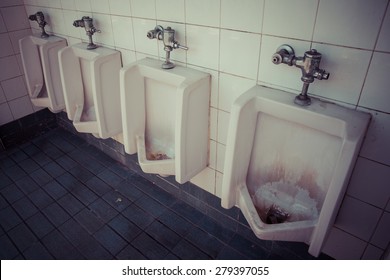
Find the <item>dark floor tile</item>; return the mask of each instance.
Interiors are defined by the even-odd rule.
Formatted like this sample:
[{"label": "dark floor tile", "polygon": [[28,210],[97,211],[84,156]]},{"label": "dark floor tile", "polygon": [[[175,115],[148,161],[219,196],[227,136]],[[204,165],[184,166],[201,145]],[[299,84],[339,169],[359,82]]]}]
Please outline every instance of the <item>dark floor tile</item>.
[{"label": "dark floor tile", "polygon": [[70,172],[74,177],[78,179],[79,181],[84,182],[88,181],[90,179],[95,176],[95,175],[86,169],[79,165],[77,165],[69,170],[69,174]]},{"label": "dark floor tile", "polygon": [[123,215],[129,220],[138,226],[139,228],[144,229],[150,224],[154,221],[154,217],[145,211],[134,204],[133,204],[120,213]]},{"label": "dark floor tile", "polygon": [[38,165],[43,166],[51,162],[52,161],[44,152],[40,151],[41,152],[36,153],[32,158]]},{"label": "dark floor tile", "polygon": [[52,203],[52,204],[43,209],[42,211],[44,214],[50,221],[55,227],[59,227],[61,225],[66,221],[70,219],[70,216],[56,203]]},{"label": "dark floor tile", "polygon": [[68,156],[69,156],[75,161],[82,165],[83,167],[87,169],[95,175],[103,171],[106,167],[100,163],[95,159],[90,157],[86,152],[79,150],[75,150],[68,154]]},{"label": "dark floor tile", "polygon": [[53,257],[42,244],[41,242],[35,242],[34,244],[23,252],[23,256],[28,260],[51,260],[54,258]]},{"label": "dark floor tile", "polygon": [[238,234],[235,234],[229,244],[232,248],[239,251],[244,255],[251,259],[267,259],[268,254],[269,256],[269,251],[268,251],[245,238]]},{"label": "dark floor tile", "polygon": [[197,260],[195,259],[202,260],[209,259],[211,258],[193,245],[184,239],[182,239],[175,247],[172,252],[176,255],[181,259],[188,260]]},{"label": "dark floor tile", "polygon": [[77,182],[73,187],[72,191],[71,192],[73,195],[85,205],[87,206],[98,199],[98,196],[93,192],[86,186],[80,182]]},{"label": "dark floor tile", "polygon": [[118,215],[107,224],[113,229],[124,239],[129,242],[130,242],[137,236],[142,232],[141,229],[127,219],[123,216],[122,215]]},{"label": "dark floor tile", "polygon": [[41,167],[35,162],[35,161],[30,158],[28,158],[18,163],[19,166],[28,174],[36,170]]},{"label": "dark floor tile", "polygon": [[23,193],[27,195],[31,193],[39,188],[39,185],[31,178],[32,177],[26,176],[21,179],[15,182],[16,184]]},{"label": "dark floor tile", "polygon": [[104,170],[98,174],[97,175],[99,178],[109,185],[113,187],[117,186],[119,183],[123,181],[123,178],[119,176],[110,170],[108,169],[106,169]]},{"label": "dark floor tile", "polygon": [[[66,153],[68,153],[76,149],[76,147],[68,141],[63,138],[70,135],[69,134],[65,132],[59,132],[48,140],[52,143],[63,152]],[[63,135],[58,135],[61,134]]]},{"label": "dark floor tile", "polygon": [[34,205],[27,197],[24,197],[13,203],[13,207],[22,219],[25,220],[30,217],[32,216],[39,211]]},{"label": "dark floor tile", "polygon": [[117,190],[129,200],[133,202],[135,201],[143,195],[144,193],[138,189],[135,185],[128,180],[124,180],[115,187],[116,191]]},{"label": "dark floor tile", "polygon": [[48,164],[43,166],[43,168],[51,177],[55,178],[66,172],[60,165],[53,161],[53,162],[48,163]]},{"label": "dark floor tile", "polygon": [[118,215],[118,211],[116,211],[113,207],[103,200],[103,199],[100,198],[96,200],[96,201],[89,205],[90,209],[105,223],[107,223],[111,220],[116,216]]},{"label": "dark floor tile", "polygon": [[27,175],[27,173],[20,167],[16,165],[13,165],[13,166],[3,169],[3,172],[10,178],[14,181],[16,181]]},{"label": "dark floor tile", "polygon": [[121,251],[127,246],[127,242],[108,226],[104,226],[94,234],[94,236],[102,246],[108,250],[111,254],[115,255]]},{"label": "dark floor tile", "polygon": [[56,181],[54,180],[53,180],[48,183],[44,185],[43,185],[42,189],[46,191],[54,200],[57,200],[67,194],[69,192]]},{"label": "dark floor tile", "polygon": [[36,236],[33,233],[24,223],[20,223],[20,224],[9,231],[9,235],[12,240],[19,250],[22,252],[33,245],[37,240]]},{"label": "dark floor tile", "polygon": [[79,245],[78,249],[85,258],[91,260],[109,260],[113,259],[113,255],[99,243],[94,237],[88,239],[83,243]]},{"label": "dark floor tile", "polygon": [[142,233],[130,243],[133,246],[141,252],[149,259],[161,260],[162,259],[170,252],[155,240],[145,233]]},{"label": "dark floor tile", "polygon": [[131,203],[129,200],[120,193],[117,191],[111,191],[107,193],[102,197],[107,203],[108,203],[115,209],[119,212],[121,212],[128,207]]},{"label": "dark floor tile", "polygon": [[161,215],[160,215],[158,219],[164,224],[178,234],[184,237],[189,231],[193,226],[192,224],[174,212],[168,209]]},{"label": "dark floor tile", "polygon": [[11,158],[16,162],[20,162],[28,158],[28,155],[22,150],[18,148],[16,150],[9,154],[10,159]]},{"label": "dark floor tile", "polygon": [[0,192],[7,201],[11,204],[23,197],[25,196],[19,189],[15,184],[10,184],[12,185],[9,185],[0,190]]},{"label": "dark floor tile", "polygon": [[1,247],[0,254],[0,259],[3,260],[10,260],[15,258],[19,253],[19,252],[7,235],[4,235],[0,236],[0,249]]},{"label": "dark floor tile", "polygon": [[78,223],[82,226],[91,234],[95,233],[98,230],[102,227],[103,227],[104,223],[93,213],[89,210],[88,209],[84,209],[73,217],[78,221]]},{"label": "dark floor tile", "polygon": [[185,238],[198,248],[204,252],[212,258],[215,259],[221,250],[224,246],[224,244],[218,240],[213,236],[211,234],[204,231],[196,227],[194,227],[188,234]]},{"label": "dark floor tile", "polygon": [[26,220],[26,224],[28,225],[38,238],[42,238],[55,229],[54,228],[54,227],[50,222],[41,212],[37,213],[33,216]]},{"label": "dark floor tile", "polygon": [[0,190],[5,187],[11,184],[12,182],[12,180],[2,172],[0,170]]},{"label": "dark floor tile", "polygon": [[54,230],[49,234],[42,239],[42,241],[43,245],[47,248],[50,254],[54,256],[55,259],[66,260],[74,260],[85,259],[72,244],[57,230]]},{"label": "dark floor tile", "polygon": [[31,173],[30,174],[31,178],[39,185],[42,186],[50,182],[50,181],[54,179],[46,172],[42,169],[37,169],[37,170]]},{"label": "dark floor tile", "polygon": [[10,204],[4,199],[2,195],[0,195],[0,210],[1,210],[9,206]]},{"label": "dark floor tile", "polygon": [[145,232],[147,232],[150,236],[156,240],[165,247],[171,250],[177,245],[182,238],[181,236],[176,233],[160,222],[156,220],[151,225],[146,228]]},{"label": "dark floor tile", "polygon": [[123,165],[117,162],[110,166],[109,165],[109,169],[124,179],[128,179],[130,177],[134,174],[134,172],[130,170],[130,169]]},{"label": "dark floor tile", "polygon": [[56,159],[63,155],[64,153],[54,145],[50,143],[46,143],[46,145],[45,146],[41,148],[44,153],[48,156],[53,159]]},{"label": "dark floor tile", "polygon": [[80,182],[73,176],[69,173],[64,173],[56,178],[56,182],[57,181],[65,188],[70,192],[78,185],[76,184],[80,184]]},{"label": "dark floor tile", "polygon": [[76,198],[71,194],[69,193],[62,197],[57,201],[65,210],[66,211],[72,216],[81,211],[85,206]]},{"label": "dark floor tile", "polygon": [[192,222],[193,223],[198,223],[204,216],[204,214],[197,210],[193,207],[181,201],[179,201],[172,205],[171,209],[180,215],[184,218]]},{"label": "dark floor tile", "polygon": [[101,180],[97,177],[93,177],[91,178],[84,183],[94,192],[100,196],[102,196],[108,192],[112,190],[112,188],[107,184]]},{"label": "dark floor tile", "polygon": [[6,170],[8,168],[16,165],[15,161],[13,161],[9,156],[2,154],[5,155],[1,158],[0,163],[0,168],[4,170]]},{"label": "dark floor tile", "polygon": [[226,245],[219,253],[216,259],[223,260],[244,260],[249,258],[245,256],[240,253],[236,250]]},{"label": "dark floor tile", "polygon": [[27,144],[22,146],[22,150],[28,155],[31,157],[36,156],[34,155],[41,152],[39,148],[33,144],[31,143],[27,143]]},{"label": "dark floor tile", "polygon": [[122,260],[146,260],[146,257],[143,255],[136,249],[131,245],[129,244],[120,252],[116,255],[116,258]]},{"label": "dark floor tile", "polygon": [[136,201],[135,200],[135,204],[156,218],[160,216],[167,208],[166,207],[155,200],[146,195],[145,195],[141,197]]},{"label": "dark floor tile", "polygon": [[77,166],[78,165],[76,161],[73,160],[73,159],[66,155],[64,155],[56,159],[56,161],[62,168],[66,170],[70,170],[72,168]]},{"label": "dark floor tile", "polygon": [[54,202],[53,198],[49,196],[46,192],[41,189],[37,189],[37,190],[29,194],[28,196],[30,199],[34,204],[37,207],[41,210],[43,209],[49,205]]},{"label": "dark floor tile", "polygon": [[165,256],[164,260],[180,260],[177,256],[171,253],[170,253],[166,256]]},{"label": "dark floor tile", "polygon": [[70,219],[61,225],[58,229],[76,248],[87,241],[88,239],[93,238],[80,224],[73,219]]},{"label": "dark floor tile", "polygon": [[213,219],[207,216],[204,216],[199,222],[197,225],[202,229],[207,232],[214,236],[220,240],[225,243],[228,243],[234,235],[236,233],[231,230],[227,228],[226,228],[219,223]]}]

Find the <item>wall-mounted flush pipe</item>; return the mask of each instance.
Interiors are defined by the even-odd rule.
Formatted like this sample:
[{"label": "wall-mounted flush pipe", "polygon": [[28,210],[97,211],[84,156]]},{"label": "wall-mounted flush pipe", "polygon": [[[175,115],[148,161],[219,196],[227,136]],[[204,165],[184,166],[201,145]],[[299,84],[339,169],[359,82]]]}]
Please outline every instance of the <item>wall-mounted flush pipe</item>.
[{"label": "wall-mounted flush pipe", "polygon": [[320,63],[322,55],[314,49],[305,52],[303,57],[299,57],[295,56],[294,50],[291,46],[287,45],[281,45],[273,55],[272,58],[272,63],[277,64],[283,63],[291,66],[295,66],[301,69],[302,73],[301,79],[303,83],[302,92],[295,98],[294,103],[299,105],[306,106],[311,104],[311,99],[307,94],[310,83],[314,82],[314,79],[324,80],[328,79],[330,74],[324,70],[319,68]]},{"label": "wall-mounted flush pipe", "polygon": [[164,44],[164,49],[166,52],[166,57],[165,61],[162,65],[163,70],[164,69],[170,69],[175,67],[175,64],[170,61],[170,52],[174,49],[180,48],[188,51],[188,47],[180,45],[176,40],[175,42],[175,30],[170,27],[168,27],[164,29],[161,25],[157,25],[154,29],[147,32],[147,36],[150,40],[155,38],[159,40],[162,40]]},{"label": "wall-mounted flush pipe", "polygon": [[46,33],[46,32],[44,28],[47,23],[44,18],[44,14],[40,11],[35,14],[29,16],[29,20],[33,21],[37,21],[39,26],[41,29],[41,36],[42,38],[46,38],[50,36]]},{"label": "wall-mounted flush pipe", "polygon": [[101,31],[96,29],[93,25],[93,19],[88,16],[83,16],[80,20],[76,20],[73,22],[73,26],[78,27],[84,27],[86,31],[86,34],[89,38],[89,44],[87,45],[87,49],[95,49],[98,47],[97,45],[93,43],[92,36],[95,32],[96,32],[100,33]]}]

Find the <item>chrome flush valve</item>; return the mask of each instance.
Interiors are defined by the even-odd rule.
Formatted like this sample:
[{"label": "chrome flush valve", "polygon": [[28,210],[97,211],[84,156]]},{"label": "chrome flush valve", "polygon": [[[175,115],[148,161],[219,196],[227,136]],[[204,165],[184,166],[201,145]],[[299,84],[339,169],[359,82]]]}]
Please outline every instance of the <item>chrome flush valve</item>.
[{"label": "chrome flush valve", "polygon": [[46,33],[44,28],[47,23],[44,18],[44,14],[40,11],[36,12],[38,13],[29,16],[29,20],[33,21],[37,21],[39,26],[41,29],[41,36],[42,38],[46,38],[50,36]]},{"label": "chrome flush valve", "polygon": [[322,56],[317,50],[313,49],[305,52],[303,57],[299,57],[295,56],[294,50],[291,46],[284,44],[279,47],[276,52],[272,56],[272,62],[275,64],[286,64],[290,66],[295,66],[301,69],[302,74],[301,79],[303,83],[303,87],[301,93],[295,98],[294,103],[304,106],[311,105],[311,100],[307,93],[310,83],[314,82],[314,79],[323,80],[327,80],[330,74],[324,70],[319,68]]},{"label": "chrome flush valve", "polygon": [[162,66],[163,69],[170,69],[175,67],[175,64],[170,61],[170,52],[174,49],[180,48],[181,49],[188,50],[188,47],[180,45],[176,40],[175,42],[175,30],[170,27],[168,27],[164,29],[161,25],[157,25],[154,29],[147,32],[147,36],[150,40],[155,38],[159,40],[162,40],[164,45],[164,49],[166,52],[166,59]]},{"label": "chrome flush valve", "polygon": [[88,16],[83,16],[80,20],[76,20],[73,22],[73,26],[78,27],[84,27],[86,31],[86,34],[89,38],[89,44],[87,45],[87,49],[94,49],[98,47],[97,45],[93,43],[92,39],[92,35],[96,32],[100,33],[101,31],[96,29],[93,25],[93,19]]}]

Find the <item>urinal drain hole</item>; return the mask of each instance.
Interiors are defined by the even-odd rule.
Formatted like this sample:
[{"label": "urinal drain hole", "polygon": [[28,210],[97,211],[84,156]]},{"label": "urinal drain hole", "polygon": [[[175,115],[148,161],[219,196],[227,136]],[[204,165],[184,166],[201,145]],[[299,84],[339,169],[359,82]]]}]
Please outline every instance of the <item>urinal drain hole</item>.
[{"label": "urinal drain hole", "polygon": [[148,160],[162,160],[171,159],[167,154],[160,152],[148,152],[146,156]]},{"label": "urinal drain hole", "polygon": [[268,224],[276,224],[283,223],[289,218],[290,214],[286,212],[279,207],[275,205],[272,205],[268,210],[265,216],[265,221],[262,221]]}]

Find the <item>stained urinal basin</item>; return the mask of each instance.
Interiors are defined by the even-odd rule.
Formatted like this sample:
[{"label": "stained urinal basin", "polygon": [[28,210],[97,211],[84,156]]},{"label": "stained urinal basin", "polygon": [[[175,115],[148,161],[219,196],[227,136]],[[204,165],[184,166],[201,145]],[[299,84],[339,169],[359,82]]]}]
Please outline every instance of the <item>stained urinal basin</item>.
[{"label": "stained urinal basin", "polygon": [[370,119],[370,115],[318,100],[314,98],[310,106],[302,107],[293,103],[293,94],[259,86],[255,86],[240,96],[232,106],[225,158],[224,175],[222,189],[222,207],[229,208],[236,205],[240,208],[256,236],[261,239],[305,242],[310,244],[309,253],[316,256],[321,250],[326,234],[333,223],[346,189],[349,178]]},{"label": "stained urinal basin", "polygon": [[46,38],[41,38],[40,35],[29,35],[19,40],[19,44],[26,82],[28,92],[31,100],[34,105],[40,107],[48,107],[52,112],[56,113],[65,109],[65,105],[60,75],[58,56],[59,51],[68,45],[65,39],[55,36],[50,36]]},{"label": "stained urinal basin", "polygon": [[81,43],[62,49],[59,54],[60,71],[68,118],[72,121],[77,131],[85,133],[91,133],[99,138],[107,138],[116,135],[122,131],[119,89],[119,71],[121,67],[120,52],[103,47],[101,47],[91,50],[86,49],[87,43]]},{"label": "stained urinal basin", "polygon": [[146,58],[121,69],[120,76],[120,85],[122,112],[124,146],[126,153],[131,154],[138,153],[138,159],[142,170],[147,173],[166,175],[175,175],[178,182],[183,183],[189,180],[207,166],[208,140],[208,128],[210,81],[210,74],[179,66],[169,70],[161,68],[161,61]]}]

